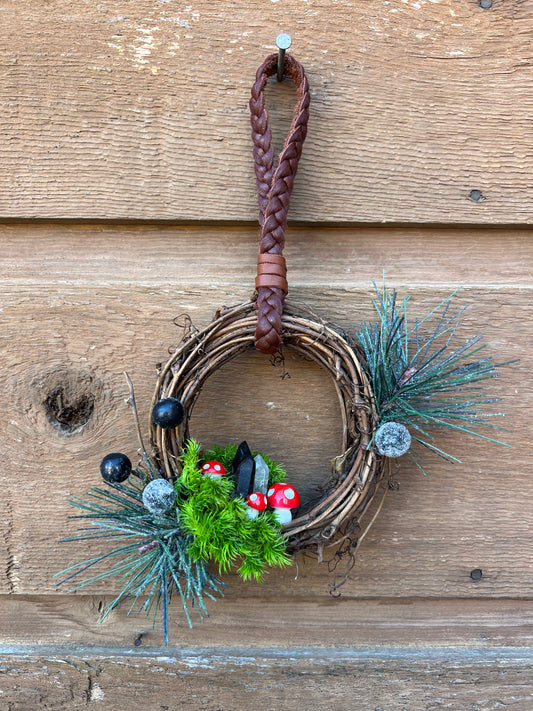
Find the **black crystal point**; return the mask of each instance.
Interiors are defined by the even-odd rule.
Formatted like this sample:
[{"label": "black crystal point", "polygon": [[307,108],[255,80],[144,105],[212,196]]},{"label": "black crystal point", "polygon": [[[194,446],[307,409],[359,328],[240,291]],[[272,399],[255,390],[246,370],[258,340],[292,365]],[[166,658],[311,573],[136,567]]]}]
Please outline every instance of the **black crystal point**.
[{"label": "black crystal point", "polygon": [[156,425],[164,429],[169,429],[174,428],[180,424],[183,420],[185,415],[184,407],[178,398],[170,397],[159,400],[154,406],[152,412],[152,422]]},{"label": "black crystal point", "polygon": [[238,494],[245,498],[252,492],[255,472],[255,462],[247,442],[243,441],[239,445],[235,456],[232,463],[232,475],[236,484]]},{"label": "black crystal point", "polygon": [[110,453],[103,458],[100,465],[100,471],[104,480],[109,483],[120,483],[126,480],[132,472],[132,465],[130,459],[124,453]]}]

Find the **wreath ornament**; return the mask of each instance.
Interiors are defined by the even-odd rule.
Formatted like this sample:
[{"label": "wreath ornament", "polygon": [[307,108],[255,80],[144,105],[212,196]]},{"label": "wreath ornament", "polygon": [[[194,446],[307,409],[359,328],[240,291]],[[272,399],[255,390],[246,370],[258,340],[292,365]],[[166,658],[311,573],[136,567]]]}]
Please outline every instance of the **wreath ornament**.
[{"label": "wreath ornament", "polygon": [[285,56],[284,74],[290,78],[297,90],[297,102],[291,126],[279,158],[275,164],[265,100],[265,89],[268,78],[278,73],[278,54],[271,54],[259,68],[251,91],[250,108],[254,163],[258,196],[260,233],[255,296],[250,302],[222,311],[209,326],[185,340],[165,365],[158,379],[152,406],[163,398],[174,397],[181,402],[185,410],[183,424],[177,429],[162,429],[152,424],[152,441],[162,461],[166,476],[172,480],[180,475],[179,462],[186,442],[190,439],[189,422],[194,404],[207,377],[236,355],[254,346],[261,353],[272,356],[285,347],[314,361],[331,375],[339,398],[343,422],[343,454],[337,460],[337,466],[325,487],[327,494],[305,507],[299,515],[284,527],[290,551],[321,547],[356,518],[372,496],[376,486],[376,473],[381,470],[379,456],[369,445],[377,418],[370,385],[354,343],[332,325],[319,320],[313,313],[286,302],[288,287],[286,265],[283,253],[290,198],[307,131],[310,97],[308,82],[302,65],[289,55]]},{"label": "wreath ornament", "polygon": [[[335,589],[347,579],[356,545],[366,533],[359,524],[384,477],[389,459],[408,453],[423,472],[422,458],[411,449],[413,440],[439,456],[458,462],[433,444],[432,428],[448,427],[496,441],[475,431],[479,425],[490,426],[480,406],[493,401],[478,392],[478,382],[495,376],[493,360],[474,356],[481,347],[477,335],[455,349],[450,348],[462,311],[449,315],[450,297],[412,327],[407,324],[407,299],[400,305],[394,292],[376,289],[377,322],[364,324],[354,337],[301,306],[286,300],[288,285],[283,251],[290,197],[307,130],[309,114],[309,88],[303,67],[291,55],[284,55],[284,71],[297,89],[297,103],[289,134],[275,163],[264,96],[267,80],[278,72],[278,54],[271,54],[258,69],[250,101],[254,161],[258,196],[260,235],[255,294],[250,301],[218,311],[213,321],[201,330],[186,327],[182,341],[159,372],[151,406],[150,451],[144,445],[131,382],[127,376],[140,444],[140,459],[135,469],[127,455],[117,452],[105,456],[99,469],[109,488],[93,487],[87,498],[72,498],[70,503],[83,512],[75,517],[91,524],[65,540],[95,540],[119,545],[58,573],[63,584],[97,565],[102,571],[82,580],[75,589],[119,576],[120,592],[103,611],[102,620],[123,601],[155,618],[161,609],[164,640],[168,642],[168,608],[173,595],[178,597],[191,627],[190,606],[202,617],[208,614],[205,599],[223,594],[224,583],[212,569],[214,564],[222,574],[238,564],[241,577],[261,581],[267,568],[288,565],[296,552],[315,552],[320,563],[326,547],[350,554],[346,574]],[[343,449],[317,495],[302,503],[283,468],[264,454],[252,453],[246,442],[204,452],[190,434],[191,413],[207,379],[230,360],[253,347],[274,359],[286,351],[314,362],[330,375],[338,396],[343,428]],[[436,326],[424,337],[419,326],[436,315]]]},{"label": "wreath ornament", "polygon": [[[290,552],[308,549],[322,549],[324,544],[331,541],[338,532],[354,526],[373,495],[382,469],[382,459],[370,444],[377,417],[370,385],[354,343],[344,334],[330,325],[316,319],[313,314],[286,302],[281,320],[283,347],[314,361],[332,377],[340,402],[343,425],[343,454],[335,459],[336,464],[317,501],[308,502],[297,516],[284,526]],[[256,300],[224,310],[210,325],[187,338],[171,357],[160,373],[152,403],[153,408],[161,399],[176,398],[184,407],[183,423],[177,428],[164,429],[152,424],[152,443],[168,479],[173,480],[180,476],[180,462],[183,451],[190,438],[189,423],[193,407],[206,379],[226,362],[255,345],[257,317],[255,313]]]}]

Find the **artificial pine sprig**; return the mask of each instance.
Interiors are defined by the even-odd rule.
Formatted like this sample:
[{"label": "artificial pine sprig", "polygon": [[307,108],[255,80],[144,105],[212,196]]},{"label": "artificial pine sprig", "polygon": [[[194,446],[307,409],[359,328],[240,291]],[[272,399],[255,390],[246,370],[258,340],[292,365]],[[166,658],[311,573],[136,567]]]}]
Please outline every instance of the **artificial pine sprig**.
[{"label": "artificial pine sprig", "polygon": [[84,499],[74,497],[69,502],[83,512],[74,518],[91,520],[91,528],[81,528],[79,534],[65,539],[67,541],[107,539],[121,544],[108,552],[74,565],[58,573],[55,577],[68,575],[58,585],[64,584],[95,566],[100,566],[101,571],[82,580],[72,591],[79,590],[91,584],[117,576],[121,587],[119,594],[103,610],[101,622],[123,601],[131,601],[130,613],[142,597],[139,611],[145,610],[148,615],[152,612],[154,625],[159,607],[162,612],[164,640],[168,644],[168,608],[173,595],[179,595],[188,623],[192,627],[189,606],[194,606],[200,618],[208,615],[204,597],[215,600],[215,594],[222,594],[223,583],[208,571],[208,561],[201,559],[193,560],[189,553],[193,537],[183,531],[176,508],[157,515],[147,510],[142,501],[143,486],[150,477],[137,468],[130,476],[127,482],[120,484],[109,483],[111,490],[94,487]]},{"label": "artificial pine sprig", "polygon": [[[372,301],[378,316],[377,322],[363,323],[356,336],[363,349],[373,389],[380,425],[387,423],[398,423],[398,430],[393,433],[396,437],[402,425],[413,431],[413,439],[440,456],[450,461],[460,461],[435,446],[430,428],[450,428],[478,436],[490,441],[505,444],[478,431],[479,426],[499,429],[488,422],[488,418],[494,416],[483,411],[483,405],[497,401],[484,395],[478,385],[482,381],[498,376],[495,370],[499,365],[494,364],[490,357],[480,357],[480,353],[485,347],[480,336],[473,336],[457,346],[453,342],[465,307],[450,314],[450,304],[455,292],[445,299],[422,320],[416,319],[413,326],[408,325],[406,297],[399,305],[395,291],[388,291],[383,282],[382,292],[374,285],[378,297]],[[422,335],[421,326],[431,319],[435,321],[427,335]],[[421,469],[414,453],[409,449],[410,454]]]},{"label": "artificial pine sprig", "polygon": [[[103,610],[101,622],[122,602],[130,601],[129,614],[140,603],[139,610],[153,615],[154,625],[159,607],[162,613],[164,640],[168,644],[168,610],[173,595],[179,597],[188,622],[192,628],[189,606],[194,606],[201,619],[208,614],[204,598],[215,599],[215,594],[222,594],[223,583],[208,570],[209,561],[217,562],[220,572],[227,572],[235,562],[239,564],[238,572],[245,580],[252,577],[261,582],[267,567],[289,565],[291,560],[286,550],[286,540],[273,513],[267,510],[254,520],[247,518],[245,501],[234,493],[235,483],[230,476],[213,480],[200,473],[201,447],[193,440],[188,440],[182,458],[182,474],[175,483],[177,499],[171,508],[151,511],[143,497],[153,483],[166,481],[157,477],[155,462],[145,471],[141,467],[131,472],[126,482],[107,481],[110,489],[93,487],[84,499],[72,496],[69,503],[82,512],[72,518],[90,520],[91,526],[78,529],[78,534],[63,540],[70,541],[105,539],[117,545],[109,551],[69,567],[55,575],[63,577],[58,586],[66,583],[91,570],[98,571],[82,579],[72,590],[79,590],[112,577],[119,578],[120,592]],[[207,454],[208,458],[216,456],[229,469],[237,447],[231,445],[224,449],[216,448]],[[286,480],[286,473],[281,466],[264,457],[269,469],[269,485]]]}]

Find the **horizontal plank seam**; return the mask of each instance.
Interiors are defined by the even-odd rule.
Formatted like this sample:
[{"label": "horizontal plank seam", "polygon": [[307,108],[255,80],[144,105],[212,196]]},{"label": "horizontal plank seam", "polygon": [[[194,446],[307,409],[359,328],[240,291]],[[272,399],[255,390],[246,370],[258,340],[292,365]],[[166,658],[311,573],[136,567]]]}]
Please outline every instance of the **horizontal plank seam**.
[{"label": "horizontal plank seam", "polygon": [[[109,279],[101,280],[87,280],[82,279],[70,280],[55,279],[51,277],[47,279],[15,278],[3,276],[0,269],[0,276],[3,290],[7,287],[45,285],[65,286],[73,290],[78,290],[82,287],[97,287],[106,288],[117,286],[132,288],[162,288],[162,280],[113,280]],[[331,281],[325,282],[312,280],[308,281],[294,281],[290,283],[289,289],[290,293],[297,289],[321,289],[325,291],[334,289],[345,292],[351,292],[368,291],[369,282],[365,280],[350,283],[336,282]],[[493,283],[473,282],[463,283],[462,288],[467,292],[473,290],[519,291],[527,292],[533,289],[533,283]],[[416,283],[411,280],[394,279],[394,286],[396,290],[407,288],[412,292],[419,289],[426,291],[430,285],[434,292],[441,290],[456,291],[459,282],[441,282],[437,281]],[[217,292],[224,288],[229,291],[248,289],[251,297],[255,291],[252,282],[225,281],[217,279],[211,283],[205,280],[201,282],[202,293]],[[172,291],[176,294],[186,294],[188,286],[193,294],[199,290],[199,280],[176,279],[175,283],[166,276],[164,286],[165,292]],[[376,265],[376,274],[379,270]]]},{"label": "horizontal plank seam", "polygon": [[466,642],[464,646],[426,646],[408,645],[386,646],[326,647],[322,646],[274,648],[270,647],[228,647],[224,646],[202,647],[182,647],[178,650],[172,647],[145,647],[141,649],[125,648],[119,646],[22,645],[0,645],[0,654],[5,662],[7,658],[36,657],[61,661],[68,657],[95,658],[113,660],[133,658],[146,658],[208,669],[219,667],[255,665],[257,660],[302,662],[309,661],[318,664],[331,664],[335,662],[350,662],[354,663],[371,661],[390,662],[406,659],[412,664],[438,660],[459,665],[470,665],[474,663],[510,663],[533,664],[533,646],[470,645]]},{"label": "horizontal plank seam", "polygon": [[[89,217],[34,217],[30,218],[0,215],[0,225],[43,226],[54,224],[65,226],[78,226],[141,227],[219,227],[225,229],[229,227],[247,229],[256,227],[259,233],[258,221],[251,219],[209,219],[135,218],[111,217],[107,218]],[[480,220],[468,222],[460,221],[439,222],[413,220],[407,221],[393,221],[315,220],[288,220],[288,229],[322,229],[326,228],[357,229],[407,229],[412,228],[417,229],[448,230],[453,229],[522,230],[533,231],[533,225],[522,220],[515,222],[484,222]]]}]

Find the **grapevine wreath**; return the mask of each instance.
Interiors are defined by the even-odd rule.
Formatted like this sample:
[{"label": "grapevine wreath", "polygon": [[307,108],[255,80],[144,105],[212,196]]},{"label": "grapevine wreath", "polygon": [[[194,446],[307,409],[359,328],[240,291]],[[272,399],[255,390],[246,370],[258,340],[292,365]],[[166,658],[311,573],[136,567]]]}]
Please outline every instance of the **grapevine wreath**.
[{"label": "grapevine wreath", "polygon": [[[353,561],[353,551],[364,534],[360,521],[384,477],[389,458],[407,454],[423,472],[422,449],[458,462],[434,443],[434,429],[446,427],[491,439],[477,431],[479,426],[491,427],[481,405],[492,401],[479,392],[479,381],[496,376],[493,360],[478,355],[480,337],[474,336],[455,347],[452,343],[463,311],[450,310],[452,294],[423,319],[408,323],[406,298],[400,303],[394,291],[376,287],[376,321],[363,324],[353,337],[304,308],[286,300],[288,288],[283,250],[290,196],[306,133],[309,110],[309,87],[303,68],[291,55],[284,56],[284,73],[297,88],[297,104],[290,131],[275,164],[264,96],[267,80],[277,72],[278,55],[272,53],[258,69],[250,101],[253,147],[259,206],[260,240],[255,294],[250,301],[218,311],[213,321],[203,329],[185,328],[182,342],[160,370],[152,402],[149,448],[144,445],[132,384],[128,381],[140,444],[140,460],[134,468],[128,456],[116,451],[103,458],[100,469],[108,488],[94,487],[85,499],[73,498],[70,502],[83,512],[74,517],[89,522],[68,540],[96,539],[115,546],[58,574],[65,583],[91,568],[91,575],[78,583],[75,589],[116,576],[121,590],[105,609],[102,620],[119,604],[128,600],[131,610],[144,610],[155,618],[161,608],[164,639],[168,642],[168,607],[172,596],[178,596],[190,625],[192,606],[201,617],[207,615],[206,600],[222,593],[224,584],[218,576],[236,566],[241,577],[261,581],[268,568],[288,565],[296,552],[314,552],[321,561],[326,548]],[[193,409],[207,378],[233,358],[253,347],[273,359],[288,352],[315,362],[331,376],[339,399],[343,430],[343,447],[315,497],[302,502],[285,469],[266,455],[252,452],[245,441],[206,451],[191,436],[189,425]]]}]

